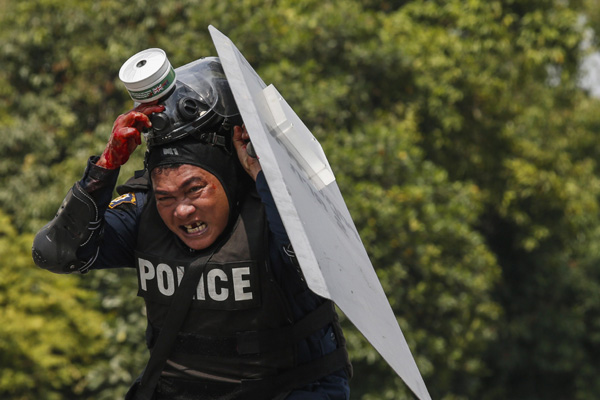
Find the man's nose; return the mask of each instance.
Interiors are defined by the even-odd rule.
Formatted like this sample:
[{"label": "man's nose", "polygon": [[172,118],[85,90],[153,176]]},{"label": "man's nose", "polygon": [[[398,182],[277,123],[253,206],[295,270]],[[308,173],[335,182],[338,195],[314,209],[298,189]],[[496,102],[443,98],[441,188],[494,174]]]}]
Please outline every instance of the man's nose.
[{"label": "man's nose", "polygon": [[184,218],[188,217],[195,212],[195,207],[191,204],[185,203],[187,202],[183,202],[179,204],[178,204],[175,210],[175,216],[178,218]]}]

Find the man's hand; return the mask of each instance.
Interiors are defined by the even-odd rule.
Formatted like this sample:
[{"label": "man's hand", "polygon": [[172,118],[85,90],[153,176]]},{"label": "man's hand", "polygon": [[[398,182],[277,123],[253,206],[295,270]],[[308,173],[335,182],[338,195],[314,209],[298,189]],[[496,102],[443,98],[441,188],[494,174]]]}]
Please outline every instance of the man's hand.
[{"label": "man's hand", "polygon": [[242,166],[251,177],[256,181],[257,175],[262,169],[258,159],[250,156],[247,151],[247,147],[250,140],[248,133],[244,125],[240,126],[235,126],[233,134],[233,143]]},{"label": "man's hand", "polygon": [[164,106],[160,105],[155,105],[141,104],[132,110],[119,116],[115,121],[110,138],[104,151],[96,164],[101,167],[109,169],[117,169],[127,161],[137,146],[141,144],[141,130],[152,126],[148,116],[153,113],[164,111]]}]

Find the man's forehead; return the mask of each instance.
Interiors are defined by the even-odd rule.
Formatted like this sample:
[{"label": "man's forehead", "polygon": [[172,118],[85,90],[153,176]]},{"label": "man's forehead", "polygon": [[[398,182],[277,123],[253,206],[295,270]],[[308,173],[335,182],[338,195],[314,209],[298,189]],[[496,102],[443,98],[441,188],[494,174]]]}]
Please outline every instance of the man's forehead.
[{"label": "man's forehead", "polygon": [[201,181],[212,181],[217,179],[213,174],[202,168],[194,165],[186,164],[181,164],[176,166],[167,166],[155,168],[151,173],[152,181],[154,187],[166,185],[184,186]]}]

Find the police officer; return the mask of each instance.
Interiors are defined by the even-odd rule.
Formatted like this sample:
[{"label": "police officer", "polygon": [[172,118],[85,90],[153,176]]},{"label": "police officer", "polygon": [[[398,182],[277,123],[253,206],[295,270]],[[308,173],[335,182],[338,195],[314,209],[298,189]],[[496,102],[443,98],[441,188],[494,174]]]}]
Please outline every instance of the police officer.
[{"label": "police officer", "polygon": [[[210,57],[194,62],[183,76],[195,76],[194,82],[179,78],[169,94],[158,103],[142,104],[116,119],[110,138],[102,155],[90,158],[82,179],[71,188],[54,219],[37,233],[33,247],[33,257],[37,265],[56,273],[86,272],[92,269],[124,267],[137,269],[139,287],[138,294],[145,300],[148,320],[147,340],[152,356],[145,371],[132,387],[127,398],[180,399],[348,399],[351,370],[342,333],[333,304],[310,291],[304,280],[258,160],[248,155],[249,136],[243,125],[227,84],[218,58]],[[122,195],[111,201],[119,170],[141,141],[142,132],[146,139],[145,168],[117,190]],[[174,315],[181,315],[181,321],[173,328]],[[187,297],[183,295],[185,285],[192,288]],[[210,101],[209,96],[227,101]]]}]

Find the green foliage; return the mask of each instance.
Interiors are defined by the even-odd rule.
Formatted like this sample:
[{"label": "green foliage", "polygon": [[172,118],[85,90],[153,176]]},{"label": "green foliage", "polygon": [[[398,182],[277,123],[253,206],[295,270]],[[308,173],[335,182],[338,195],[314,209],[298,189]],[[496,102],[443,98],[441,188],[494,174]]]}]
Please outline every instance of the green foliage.
[{"label": "green foliage", "polygon": [[96,305],[105,317],[104,330],[104,337],[111,342],[104,347],[104,354],[93,363],[87,376],[88,384],[88,395],[90,400],[110,400],[123,397],[134,380],[142,371],[148,360],[149,354],[146,347],[145,334],[146,318],[143,310],[144,304],[141,298],[133,298],[137,290],[137,279],[134,270],[102,270],[88,274],[85,284],[85,288],[95,293],[101,293],[100,304]]},{"label": "green foliage", "polygon": [[0,372],[0,397],[7,399],[52,399],[79,398],[87,389],[87,375],[91,367],[106,345],[102,332],[102,316],[93,309],[93,294],[78,287],[80,277],[51,276],[46,272],[33,267],[30,254],[32,235],[17,236],[10,220],[5,214],[0,213],[0,259],[4,261],[0,278],[0,357],[2,368]]},{"label": "green foliage", "polygon": [[[132,301],[136,286],[133,271],[101,271],[78,277],[55,277],[33,269],[28,249],[32,233],[52,217],[66,191],[82,173],[88,156],[101,152],[116,116],[132,106],[117,71],[129,56],[147,47],[163,47],[175,67],[215,52],[206,28],[211,23],[232,39],[267,83],[275,85],[322,143],[364,243],[434,399],[594,399],[600,396],[598,381],[600,348],[599,247],[600,146],[595,135],[599,128],[598,103],[578,87],[578,69],[585,52],[595,49],[597,38],[592,34],[588,50],[580,46],[600,21],[595,0],[565,1],[541,0],[266,1],[166,0],[159,2],[136,1],[0,0],[0,178],[0,208],[4,213],[0,243],[4,271],[0,340],[3,369],[0,373],[0,394],[12,398],[120,398],[145,362],[141,301]],[[354,399],[409,399],[413,396],[359,333],[346,321],[347,336],[356,374],[351,386]],[[121,181],[141,166],[142,147],[121,172]]]},{"label": "green foliage", "polygon": [[[479,385],[477,377],[486,376],[486,368],[480,355],[496,336],[500,308],[491,298],[490,292],[500,273],[493,254],[486,247],[484,239],[473,227],[481,210],[481,193],[474,184],[449,181],[447,172],[424,160],[424,154],[416,144],[419,140],[414,112],[398,110],[395,114],[383,114],[361,132],[343,132],[341,136],[324,141],[324,145],[342,146],[345,151],[334,154],[330,161],[338,165],[351,164],[336,176],[363,239],[401,326],[407,337],[425,378],[434,376],[435,386],[429,389],[436,398],[436,388],[451,388],[459,393],[476,393]],[[390,370],[382,367],[370,348],[349,332],[357,378],[354,387],[360,392],[370,393],[374,378],[362,379],[367,376],[377,376],[377,391],[383,398],[393,399],[406,391]]]}]

